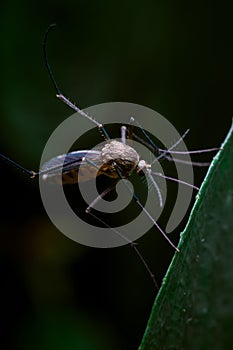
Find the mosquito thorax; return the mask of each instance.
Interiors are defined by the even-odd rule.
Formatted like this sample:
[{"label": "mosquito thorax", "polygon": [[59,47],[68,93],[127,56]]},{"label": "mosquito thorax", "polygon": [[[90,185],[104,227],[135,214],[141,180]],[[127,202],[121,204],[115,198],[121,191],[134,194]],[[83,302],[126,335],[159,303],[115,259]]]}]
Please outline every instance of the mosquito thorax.
[{"label": "mosquito thorax", "polygon": [[124,177],[128,177],[137,166],[139,162],[139,155],[136,150],[129,146],[121,142],[114,140],[106,143],[102,149],[101,154],[103,165],[100,170],[100,172],[105,174],[110,177],[117,178],[120,176]]}]

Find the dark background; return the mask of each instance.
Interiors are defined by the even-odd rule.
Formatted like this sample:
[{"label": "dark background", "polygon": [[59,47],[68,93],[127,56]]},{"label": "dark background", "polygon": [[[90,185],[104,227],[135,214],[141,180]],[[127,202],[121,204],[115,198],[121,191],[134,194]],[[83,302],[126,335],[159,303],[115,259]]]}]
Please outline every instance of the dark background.
[{"label": "dark background", "polygon": [[[202,149],[220,145],[230,127],[232,115],[233,57],[232,8],[226,3],[222,2],[220,7],[208,1],[204,2],[132,1],[122,2],[47,1],[33,2],[23,0],[6,2],[1,5],[1,112],[0,151],[31,169],[38,169],[41,154],[48,138],[56,126],[72,113],[57,100],[44,65],[42,53],[42,40],[49,23],[56,22],[58,26],[49,39],[49,58],[59,84],[68,96],[82,107],[113,101],[132,102],[150,107],[165,116],[181,133],[190,128],[186,143],[190,149]],[[81,246],[62,235],[50,222],[41,203],[37,182],[31,180],[16,170],[1,162],[0,166],[1,186],[1,248],[0,253],[1,305],[1,340],[4,344],[4,349],[123,349],[136,349],[140,343],[156,292],[152,283],[137,257],[128,246],[114,249],[97,249]],[[138,241],[140,248],[160,284],[174,252],[154,229]],[[195,184],[200,185],[205,172],[198,168]],[[179,235],[171,233],[170,238],[177,242]],[[161,220],[161,226],[166,227],[166,216]],[[185,219],[177,232],[184,227]],[[88,148],[88,141],[82,148]]]}]

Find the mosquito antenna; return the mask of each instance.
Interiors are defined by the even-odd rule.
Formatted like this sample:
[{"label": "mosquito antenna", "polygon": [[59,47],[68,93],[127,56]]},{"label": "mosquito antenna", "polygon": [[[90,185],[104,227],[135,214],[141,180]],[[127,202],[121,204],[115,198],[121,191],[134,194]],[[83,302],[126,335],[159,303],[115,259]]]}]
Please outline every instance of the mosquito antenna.
[{"label": "mosquito antenna", "polygon": [[110,140],[110,138],[106,130],[103,125],[94,119],[93,117],[86,113],[77,106],[66,97],[63,94],[59,88],[49,63],[47,51],[47,46],[48,36],[52,29],[55,28],[56,24],[51,24],[48,28],[45,34],[45,36],[43,42],[43,51],[45,62],[46,68],[48,72],[50,78],[56,91],[56,97],[72,109],[77,112],[85,118],[89,120],[99,128],[103,135],[106,140]]}]

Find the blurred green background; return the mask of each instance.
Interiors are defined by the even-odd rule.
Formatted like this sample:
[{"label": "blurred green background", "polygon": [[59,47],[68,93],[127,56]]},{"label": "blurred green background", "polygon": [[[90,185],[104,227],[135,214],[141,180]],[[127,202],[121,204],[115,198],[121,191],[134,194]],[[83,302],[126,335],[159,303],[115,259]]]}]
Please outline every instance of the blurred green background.
[{"label": "blurred green background", "polygon": [[[58,26],[49,39],[49,58],[58,82],[65,94],[82,107],[113,101],[131,102],[148,106],[165,116],[181,133],[190,128],[186,143],[190,149],[200,149],[219,146],[230,127],[232,115],[233,59],[232,6],[223,2],[219,7],[211,2],[159,1],[110,1],[48,1],[32,2],[24,0],[1,3],[1,87],[0,152],[11,157],[30,169],[38,169],[41,154],[48,138],[56,126],[72,113],[69,109],[57,101],[43,62],[42,49],[43,36],[49,24],[56,22]],[[1,186],[1,249],[0,254],[1,302],[1,341],[4,349],[81,349],[85,350],[110,349],[136,349],[141,340],[156,292],[151,281],[140,262],[128,246],[114,249],[97,249],[81,246],[62,235],[50,222],[41,203],[37,182],[32,181],[16,170],[1,162],[0,166]],[[138,241],[142,252],[160,284],[172,256],[173,251],[154,229]],[[205,170],[198,169],[195,183],[199,186]],[[171,237],[174,241],[178,241],[178,234],[185,224],[185,220]],[[161,226],[166,227],[166,216],[161,221]]]}]

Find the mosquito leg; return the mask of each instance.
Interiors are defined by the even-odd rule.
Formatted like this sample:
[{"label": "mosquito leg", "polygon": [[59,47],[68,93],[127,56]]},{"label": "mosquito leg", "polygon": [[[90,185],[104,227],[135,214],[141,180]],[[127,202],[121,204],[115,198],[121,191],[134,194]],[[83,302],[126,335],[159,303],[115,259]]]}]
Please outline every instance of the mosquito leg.
[{"label": "mosquito leg", "polygon": [[[214,151],[221,150],[221,148],[212,148],[204,150],[184,151],[172,151],[171,149],[179,143],[175,143],[171,148],[167,150],[159,149],[158,150],[161,154],[156,158],[154,160],[150,165],[152,166],[153,164],[157,162],[163,158],[169,161],[185,164],[194,166],[205,167],[210,165],[210,163],[208,162],[203,162],[187,161],[169,156],[168,154],[178,154],[182,155],[193,154],[205,153]],[[147,147],[153,152],[155,151],[153,146],[148,143],[135,134],[133,134],[133,137],[141,143]],[[181,138],[179,141],[180,142]]]},{"label": "mosquito leg", "polygon": [[126,128],[127,127],[123,126],[121,128],[121,142],[124,144],[126,144]]},{"label": "mosquito leg", "polygon": [[113,190],[118,182],[119,181],[115,182],[101,193],[100,195],[96,197],[86,209],[86,213],[90,213],[90,212],[98,202],[102,199],[109,193]]},{"label": "mosquito leg", "polygon": [[[208,153],[220,150],[222,148],[212,148],[200,150],[188,151],[173,151],[173,149],[177,147],[180,142],[186,137],[190,130],[188,128],[183,134],[168,150],[164,150],[157,147],[146,132],[142,127],[138,121],[132,117],[131,116],[130,123],[135,122],[135,123],[139,128],[149,143],[146,142],[138,136],[132,133],[132,137],[133,136],[140,142],[148,147],[153,151],[157,151],[161,154],[150,164],[152,165],[156,162],[163,158],[170,160],[175,161],[186,164],[190,164],[190,162],[186,162],[181,160],[172,158],[168,156],[169,152],[171,154],[178,154],[182,155],[191,154],[195,154]],[[192,162],[191,164],[195,166],[209,166],[210,163],[196,162]]]},{"label": "mosquito leg", "polygon": [[1,154],[0,153],[0,158],[4,160],[4,161],[10,165],[15,167],[31,177],[32,178],[36,177],[39,174],[31,170],[29,170],[22,166],[18,163],[7,157]]},{"label": "mosquito leg", "polygon": [[86,213],[90,214],[91,216],[97,220],[106,227],[110,229],[114,232],[120,237],[124,239],[134,250],[137,255],[143,264],[145,268],[150,276],[156,288],[156,290],[159,290],[159,288],[154,275],[150,269],[148,264],[147,263],[136,246],[137,244],[128,239],[128,238],[116,229],[107,224],[107,223],[93,213],[92,210],[95,205],[110,192],[111,192],[116,185],[119,180],[113,184],[103,191],[86,209]]},{"label": "mosquito leg", "polygon": [[132,134],[138,141],[147,146],[153,151],[157,151],[161,154],[150,164],[152,165],[156,162],[160,160],[162,158],[173,161],[178,162],[185,164],[190,164],[196,166],[209,166],[210,164],[211,163],[199,162],[190,162],[178,159],[173,158],[168,156],[168,153],[173,154],[179,154],[183,155],[188,154],[192,154],[207,153],[215,151],[220,150],[220,148],[213,148],[201,150],[187,151],[172,151],[187,135],[190,130],[188,128],[181,137],[167,150],[159,149],[154,143],[146,132],[142,127],[138,121],[132,117],[131,116],[130,123],[135,122],[135,123],[139,128],[149,143],[146,142],[135,134]]},{"label": "mosquito leg", "polygon": [[132,117],[131,117],[129,122],[129,126],[127,130],[128,134],[128,138],[129,142],[128,142],[130,146],[132,146],[133,132],[134,125],[133,122],[134,118]]},{"label": "mosquito leg", "polygon": [[200,189],[196,186],[181,180],[171,177],[165,175],[161,173],[150,171],[152,170],[148,170],[148,175],[153,175],[161,177],[165,179],[171,180],[172,181],[177,182],[190,187],[194,189],[198,190]]},{"label": "mosquito leg", "polygon": [[[163,156],[166,160],[179,163],[189,165],[201,167],[205,167],[210,165],[210,163],[208,162],[202,162],[188,161],[181,159],[176,158],[168,156],[168,155]],[[153,161],[152,165],[154,163]]]},{"label": "mosquito leg", "polygon": [[170,153],[171,154],[184,155],[197,154],[208,153],[220,150],[222,148],[212,148],[200,150],[186,151],[172,151],[173,146],[171,149],[165,150],[160,149],[159,151],[162,152],[158,158],[152,162],[152,164],[161,159],[162,158],[169,160],[167,161],[171,161],[175,162],[189,165],[203,167],[208,166],[211,164],[209,162],[205,162],[187,161],[169,156],[168,154]]},{"label": "mosquito leg", "polygon": [[172,154],[180,154],[182,155],[191,154],[208,153],[221,150],[221,148],[211,148],[207,149],[200,150],[186,151],[177,151],[167,150],[159,149],[159,151]]},{"label": "mosquito leg", "polygon": [[51,24],[46,31],[43,43],[43,50],[45,63],[50,79],[51,80],[56,92],[56,96],[63,102],[75,111],[77,112],[85,118],[89,120],[98,127],[101,132],[102,132],[104,137],[106,140],[110,140],[110,138],[106,130],[102,124],[97,121],[91,116],[86,113],[69,100],[67,97],[65,97],[58,86],[51,68],[49,63],[47,51],[47,44],[48,36],[50,32],[56,25],[57,24]]},{"label": "mosquito leg", "polygon": [[[32,178],[38,177],[40,175],[44,175],[49,174],[57,170],[62,169],[63,165],[60,165],[54,166],[48,169],[37,171],[39,172],[32,171],[34,170],[29,170],[24,167],[18,163],[7,157],[2,154],[0,154],[0,159],[2,159],[7,163],[12,166],[20,170],[31,177]],[[75,160],[73,161],[67,162],[66,165],[72,165],[72,164],[77,162],[77,160]]]},{"label": "mosquito leg", "polygon": [[91,210],[92,209],[90,206],[90,210],[88,212],[91,216],[97,220],[102,224],[113,231],[114,232],[119,236],[125,240],[134,250],[140,260],[144,266],[149,275],[153,282],[157,291],[159,290],[159,287],[154,275],[150,269],[149,266],[136,246],[137,244],[128,239],[128,238],[116,229],[107,224],[107,223],[94,214],[93,214]]},{"label": "mosquito leg", "polygon": [[131,123],[133,122],[138,126],[142,133],[145,137],[149,143],[151,145],[152,145],[154,151],[158,150],[158,148],[155,144],[151,139],[147,133],[142,127],[138,121],[133,117],[131,117]]},{"label": "mosquito leg", "polygon": [[132,196],[137,205],[140,207],[145,214],[151,221],[154,225],[160,232],[163,236],[174,249],[178,252],[179,252],[179,250],[172,242],[168,237],[166,234],[158,224],[154,218],[152,216],[142,204],[139,199],[134,193],[128,185],[124,178],[123,178],[118,166],[117,166],[116,162],[114,165],[119,177],[123,182],[125,186],[129,192]]}]

